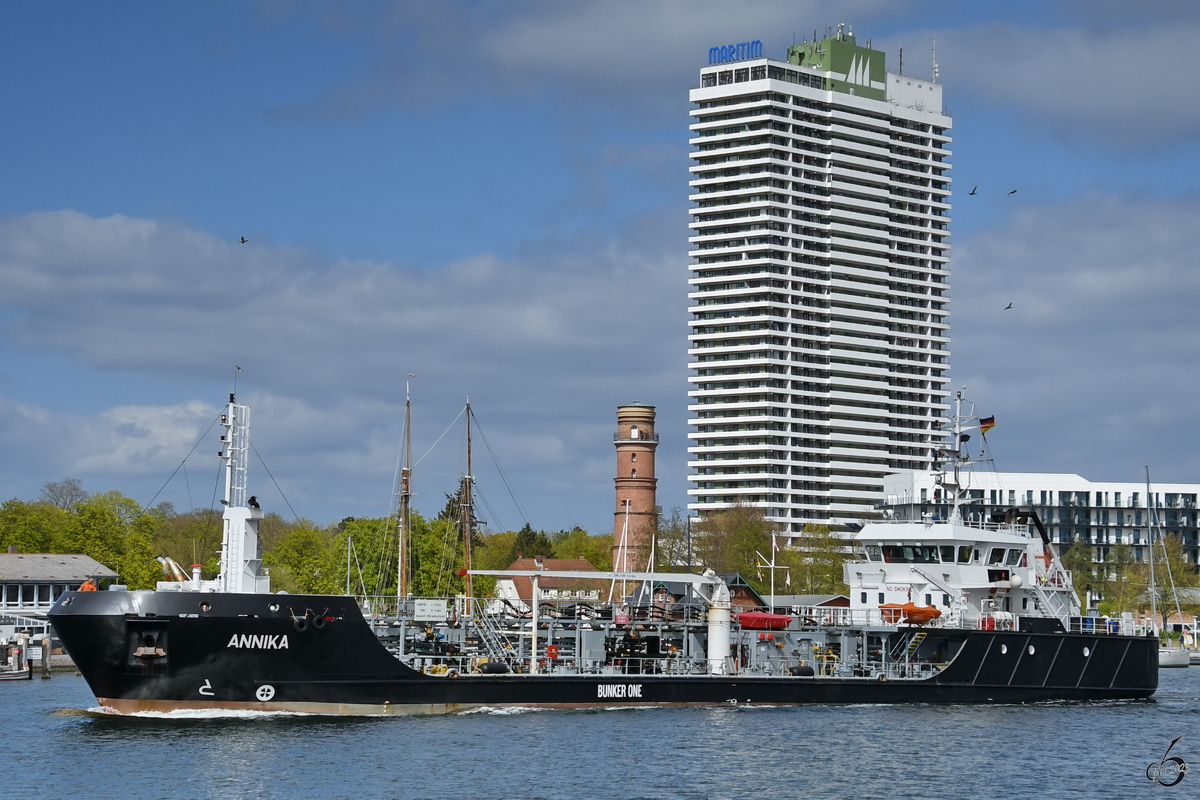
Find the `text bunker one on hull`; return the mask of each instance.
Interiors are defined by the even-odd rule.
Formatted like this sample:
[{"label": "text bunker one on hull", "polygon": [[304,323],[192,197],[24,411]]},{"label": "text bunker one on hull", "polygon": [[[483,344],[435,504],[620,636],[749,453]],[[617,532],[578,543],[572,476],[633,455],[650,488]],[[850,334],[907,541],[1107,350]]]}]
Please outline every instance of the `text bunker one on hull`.
[{"label": "text bunker one on hull", "polygon": [[[50,612],[54,627],[103,707],[120,712],[206,708],[250,709],[352,714],[435,713],[485,706],[601,707],[618,705],[761,704],[869,702],[1027,702],[1043,700],[1145,698],[1154,693],[1158,680],[1156,640],[1129,621],[1097,627],[1081,615],[1067,575],[1032,516],[1015,514],[1003,521],[896,519],[867,522],[853,539],[864,556],[844,565],[851,595],[849,608],[735,609],[727,583],[717,574],[514,571],[472,573],[528,577],[534,586],[531,601],[464,598],[373,598],[272,594],[261,570],[257,524],[263,513],[247,505],[246,486],[249,410],[230,399],[223,422],[227,430],[224,534],[220,577],[161,584],[158,591],[67,593]],[[542,598],[537,582],[554,576],[591,582],[572,597]]]}]

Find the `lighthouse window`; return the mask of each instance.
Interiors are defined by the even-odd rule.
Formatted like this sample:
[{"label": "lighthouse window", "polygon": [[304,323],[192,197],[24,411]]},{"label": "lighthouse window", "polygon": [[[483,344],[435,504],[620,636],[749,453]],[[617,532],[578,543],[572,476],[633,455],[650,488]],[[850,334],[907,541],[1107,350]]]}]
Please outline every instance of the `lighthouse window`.
[{"label": "lighthouse window", "polygon": [[867,593],[865,592],[861,592],[861,604],[866,605],[867,601]]},{"label": "lighthouse window", "polygon": [[630,439],[639,439],[639,430],[637,426],[631,426],[630,433]]},{"label": "lighthouse window", "polygon": [[631,477],[636,478],[637,476],[637,474],[636,469],[632,469],[634,470],[631,470]]},{"label": "lighthouse window", "polygon": [[631,457],[631,461],[636,463],[637,459],[637,454],[632,452]]}]

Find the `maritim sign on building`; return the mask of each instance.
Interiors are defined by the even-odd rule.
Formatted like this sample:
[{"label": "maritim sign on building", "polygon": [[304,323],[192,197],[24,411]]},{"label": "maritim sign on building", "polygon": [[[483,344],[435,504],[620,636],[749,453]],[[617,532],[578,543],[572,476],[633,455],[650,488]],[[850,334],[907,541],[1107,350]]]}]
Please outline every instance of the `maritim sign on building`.
[{"label": "maritim sign on building", "polygon": [[763,57],[763,44],[761,39],[749,42],[711,47],[709,51],[709,65]]}]

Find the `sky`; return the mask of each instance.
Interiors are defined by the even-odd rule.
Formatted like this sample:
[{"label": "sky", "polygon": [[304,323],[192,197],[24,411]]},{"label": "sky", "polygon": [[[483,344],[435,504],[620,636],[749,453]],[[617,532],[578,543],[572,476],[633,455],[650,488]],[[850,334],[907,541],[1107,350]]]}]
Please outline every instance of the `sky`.
[{"label": "sky", "polygon": [[253,407],[251,487],[267,510],[324,523],[390,511],[407,385],[412,397],[415,508],[436,514],[466,466],[461,410],[469,396],[478,424],[473,465],[488,527],[612,530],[615,407],[636,400],[658,407],[660,504],[686,506],[688,96],[713,44],[762,39],[768,56],[782,60],[787,44],[843,22],[887,54],[889,69],[929,78],[934,46],[953,128],[951,380],[998,422],[989,439],[998,470],[1077,473],[1094,480],[1138,481],[1147,463],[1158,481],[1200,482],[1194,423],[1200,412],[1200,90],[1191,56],[1200,40],[1200,6],[1187,2],[1010,2],[612,0],[608,2],[245,2],[100,4],[55,2],[0,5],[0,498],[35,499],[46,482],[78,477],[89,491],[119,490],[144,504],[169,500],[179,511],[212,506],[218,465],[215,420],[237,377],[237,398]]}]

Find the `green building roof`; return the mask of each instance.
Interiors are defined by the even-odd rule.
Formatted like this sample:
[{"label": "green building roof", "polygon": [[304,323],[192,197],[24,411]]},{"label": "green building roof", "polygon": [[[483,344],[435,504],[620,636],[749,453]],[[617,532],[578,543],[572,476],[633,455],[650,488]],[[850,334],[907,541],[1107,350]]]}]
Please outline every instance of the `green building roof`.
[{"label": "green building roof", "polygon": [[790,63],[823,71],[827,76],[830,90],[886,101],[886,53],[859,45],[853,35],[839,31],[821,40],[792,45],[788,48],[787,59]]}]

